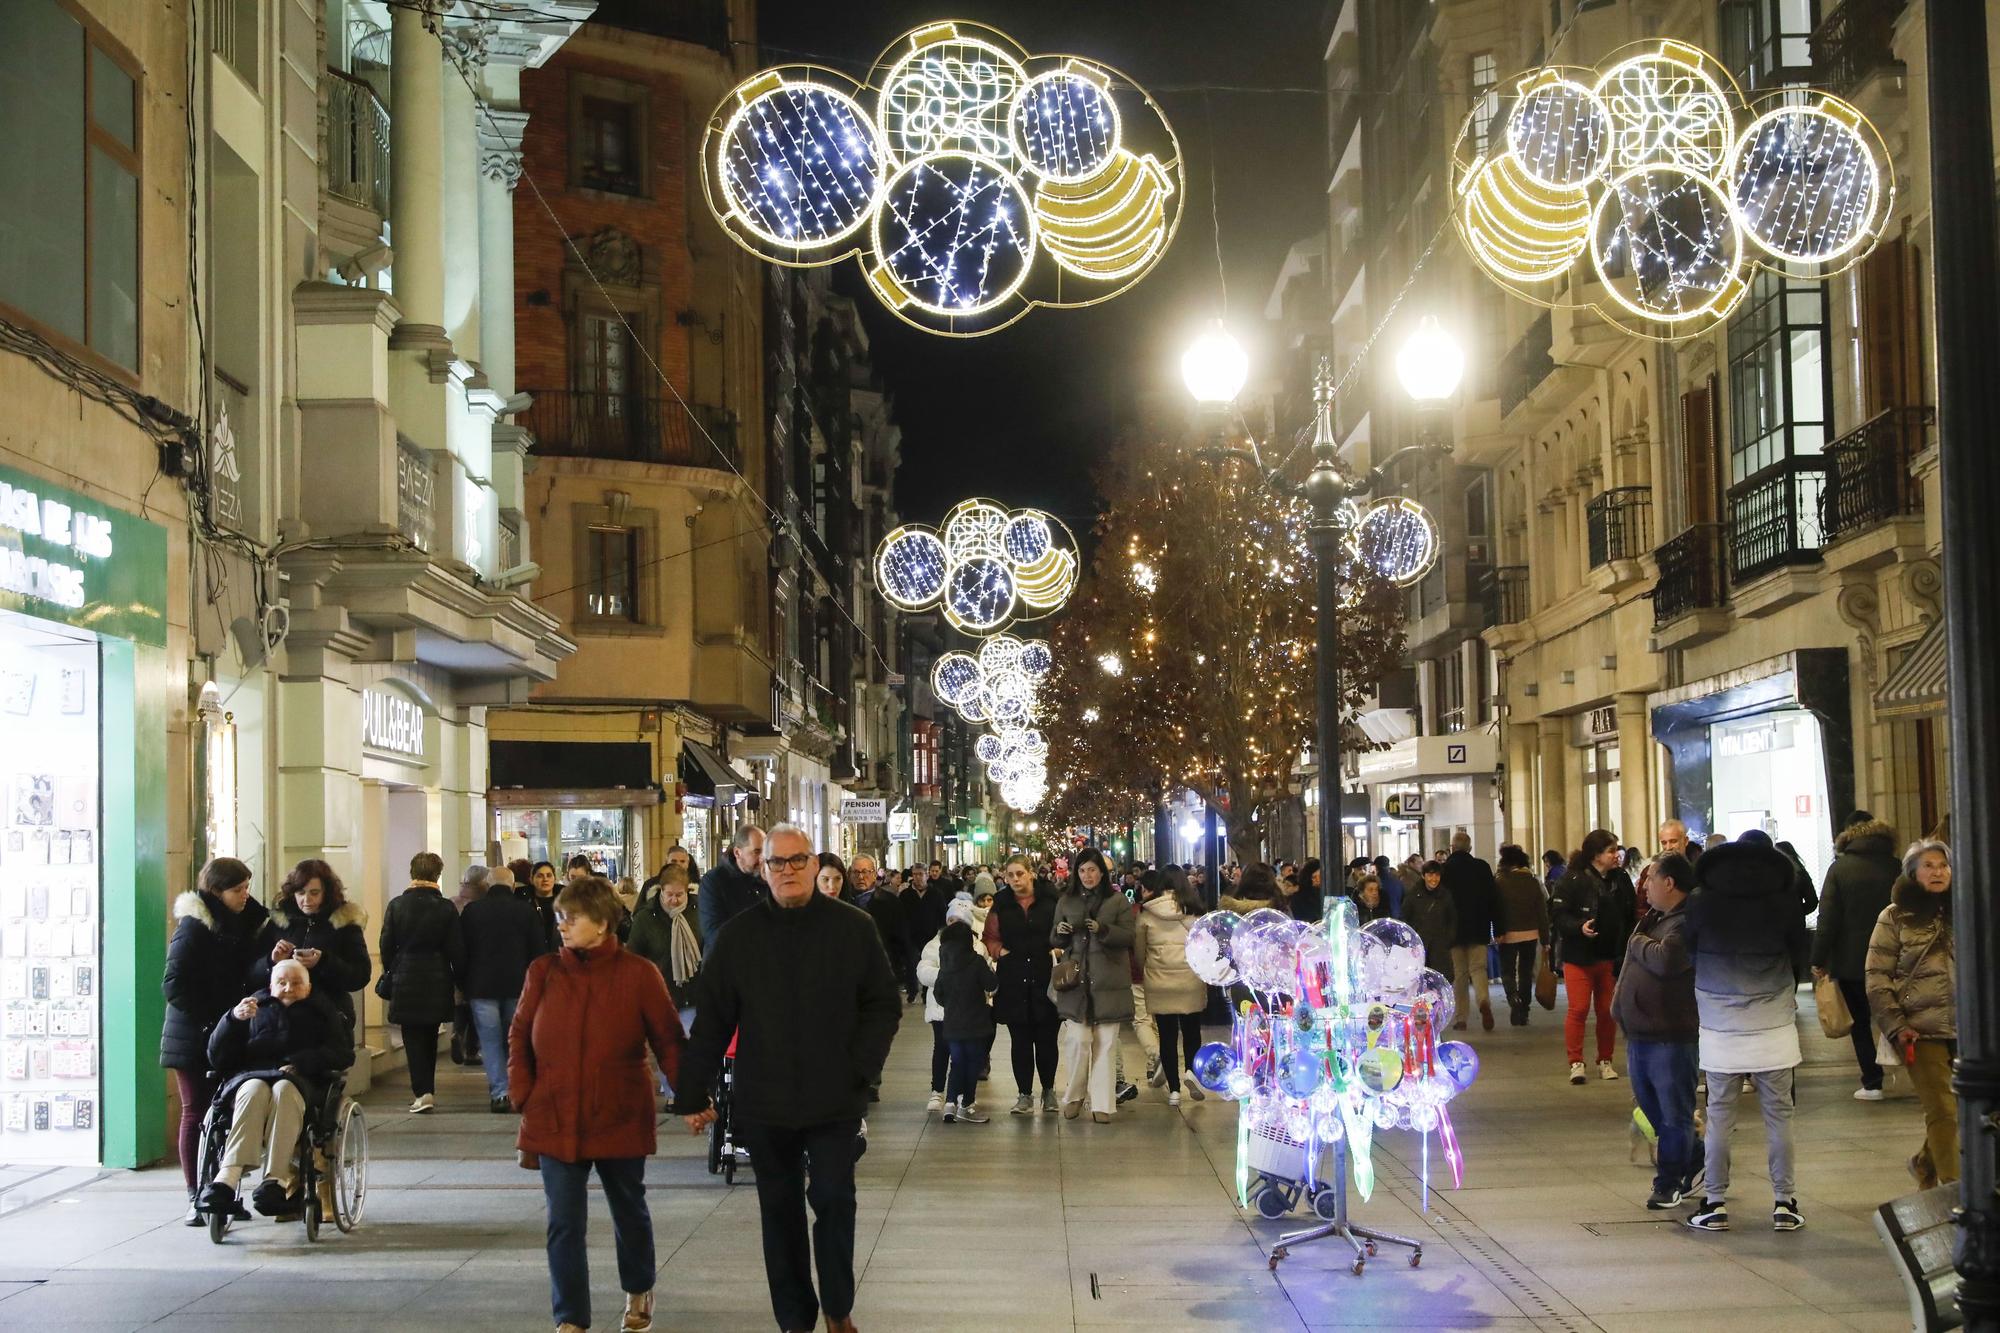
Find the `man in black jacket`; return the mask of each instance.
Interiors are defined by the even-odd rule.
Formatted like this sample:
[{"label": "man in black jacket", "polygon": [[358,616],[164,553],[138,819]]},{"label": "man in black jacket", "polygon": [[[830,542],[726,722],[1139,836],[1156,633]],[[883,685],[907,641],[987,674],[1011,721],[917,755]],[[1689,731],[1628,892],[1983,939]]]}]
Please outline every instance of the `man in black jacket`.
[{"label": "man in black jacket", "polygon": [[763,881],[758,878],[766,836],[764,831],[751,824],[744,824],[736,830],[730,847],[702,877],[698,892],[698,917],[705,948],[712,944],[725,924],[736,915],[768,897]]},{"label": "man in black jacket", "polygon": [[1497,902],[1496,881],[1490,864],[1472,855],[1470,836],[1462,830],[1453,835],[1451,853],[1443,862],[1442,881],[1456,908],[1457,928],[1451,955],[1451,971],[1455,983],[1457,1012],[1456,1029],[1466,1029],[1475,998],[1484,1030],[1493,1030],[1495,1022],[1490,1003],[1487,951],[1492,939]]},{"label": "man in black jacket", "polygon": [[459,914],[465,954],[464,991],[478,1036],[479,1055],[488,1081],[490,1110],[495,1114],[509,1113],[507,1038],[529,964],[548,949],[539,910],[532,904],[508,892],[489,892],[466,903]]},{"label": "man in black jacket", "polygon": [[1882,1101],[1883,1071],[1875,1056],[1875,1035],[1865,985],[1867,946],[1877,919],[1888,906],[1900,869],[1894,828],[1862,812],[1835,839],[1836,856],[1825,877],[1819,901],[1820,914],[1810,957],[1814,978],[1834,977],[1854,1023],[1850,1034],[1861,1077],[1861,1086],[1854,1094],[1857,1100]]},{"label": "man in black jacket", "polygon": [[[895,980],[869,916],[813,889],[816,860],[809,837],[795,825],[779,824],[769,832],[762,866],[771,895],[710,940],[702,972],[703,999],[683,1063],[676,1108],[696,1134],[715,1120],[708,1093],[732,1034],[738,1034],[733,1111],[737,1139],[749,1149],[756,1176],[765,1261],[774,1314],[781,1329],[813,1330],[823,1309],[831,1333],[853,1329],[856,1148],[870,1089],[879,1081],[902,1011]],[[804,1207],[809,1199],[816,1219],[809,1245]],[[812,1282],[815,1259],[821,1284],[817,1297]]]}]

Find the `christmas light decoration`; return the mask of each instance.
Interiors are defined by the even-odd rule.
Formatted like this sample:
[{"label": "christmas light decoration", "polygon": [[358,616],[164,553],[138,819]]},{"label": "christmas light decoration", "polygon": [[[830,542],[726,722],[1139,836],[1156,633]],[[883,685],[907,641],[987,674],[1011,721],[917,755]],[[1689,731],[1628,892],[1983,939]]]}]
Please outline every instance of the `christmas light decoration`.
[{"label": "christmas light decoration", "polygon": [[962,501],[947,515],[942,534],[917,523],[897,528],[878,544],[876,559],[877,584],[886,599],[903,611],[921,611],[938,604],[949,624],[967,633],[984,634],[999,630],[1011,621],[1039,619],[1063,607],[1074,589],[1078,565],[1073,536],[1061,521],[1037,509],[1009,511],[989,500]]},{"label": "christmas light decoration", "polygon": [[1114,677],[1119,677],[1123,675],[1125,670],[1124,662],[1121,656],[1114,652],[1109,652],[1102,655],[1097,659],[1100,669],[1107,675]]},{"label": "christmas light decoration", "polygon": [[1435,564],[1441,547],[1435,521],[1419,503],[1406,497],[1388,497],[1369,506],[1350,540],[1352,554],[1372,572],[1398,587],[1407,587],[1421,580]]},{"label": "christmas light decoration", "polygon": [[[1546,66],[1520,78],[1496,151],[1465,159],[1454,152],[1454,221],[1470,255],[1502,286],[1540,304],[1584,304],[1634,334],[1667,339],[1691,336],[1727,317],[1749,289],[1752,264],[1781,265],[1793,277],[1823,277],[1866,256],[1878,237],[1894,200],[1893,172],[1881,137],[1853,105],[1826,94],[1779,93],[1763,108],[1747,103],[1731,76],[1712,56],[1684,42],[1650,41],[1617,51],[1602,71]],[[1586,251],[1593,281],[1562,284]],[[1458,145],[1476,142],[1470,117]]]},{"label": "christmas light decoration", "polygon": [[704,187],[712,209],[738,243],[772,262],[814,265],[859,255],[871,289],[898,316],[929,331],[971,337],[1003,327],[1036,306],[1076,307],[1119,295],[1157,262],[1176,230],[1184,186],[1179,147],[1161,108],[1126,76],[1075,56],[1033,56],[998,31],[971,23],[941,22],[911,31],[884,51],[864,84],[815,66],[785,65],[763,71],[732,90],[710,120],[702,154]]}]

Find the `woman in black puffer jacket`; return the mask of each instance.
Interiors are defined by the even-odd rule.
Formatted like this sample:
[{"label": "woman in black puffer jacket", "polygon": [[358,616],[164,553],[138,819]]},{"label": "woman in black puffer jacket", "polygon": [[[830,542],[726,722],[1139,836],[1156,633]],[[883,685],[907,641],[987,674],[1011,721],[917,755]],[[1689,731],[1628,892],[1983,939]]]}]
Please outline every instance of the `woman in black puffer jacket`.
[{"label": "woman in black puffer jacket", "polygon": [[314,858],[299,862],[283,882],[260,942],[260,954],[252,965],[250,978],[253,989],[267,989],[272,967],[287,958],[296,958],[308,968],[314,992],[328,1000],[354,1026],[357,1021],[352,993],[366,988],[373,970],[365,939],[366,911],[345,899],[344,885],[328,863]]},{"label": "woman in black puffer jacket", "polygon": [[455,1010],[454,991],[464,970],[463,938],[458,910],[442,896],[438,881],[444,869],[441,856],[422,851],[411,859],[411,886],[389,904],[378,943],[382,967],[388,982],[388,1021],[401,1029],[413,1096],[410,1113],[424,1113],[433,1109],[439,1025],[452,1020]]},{"label": "woman in black puffer jacket", "polygon": [[244,862],[233,858],[215,858],[201,872],[198,890],[180,895],[173,908],[176,922],[161,983],[166,1003],[159,1058],[162,1067],[174,1071],[181,1108],[177,1146],[190,1201],[187,1225],[202,1225],[202,1218],[193,1208],[200,1125],[215,1090],[206,1049],[210,1033],[224,1014],[254,988],[248,978],[268,916],[265,908],[250,898],[252,872]]}]

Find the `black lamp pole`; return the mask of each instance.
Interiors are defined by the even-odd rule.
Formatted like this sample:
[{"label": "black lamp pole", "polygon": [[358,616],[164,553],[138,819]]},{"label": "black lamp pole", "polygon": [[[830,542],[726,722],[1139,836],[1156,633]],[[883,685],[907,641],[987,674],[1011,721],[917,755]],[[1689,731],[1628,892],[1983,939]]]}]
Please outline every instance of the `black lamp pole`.
[{"label": "black lamp pole", "polygon": [[2000,339],[1997,335],[1995,184],[1985,4],[1961,0],[1927,0],[1932,235],[1935,254],[1940,481],[1952,740],[1953,840],[1963,877],[1954,896],[1954,931],[1958,960],[1956,1088],[1959,1100],[1962,1170],[1958,1244],[1959,1304],[1968,1330],[2000,1329],[2000,1198],[1996,1198],[1995,1139],[2000,1092],[2000,915],[1986,871],[2000,845],[2000,622],[1993,613],[1988,586],[2000,560],[2000,540],[1991,516],[2000,511],[2000,471],[1992,455],[1992,424],[2000,418]]}]

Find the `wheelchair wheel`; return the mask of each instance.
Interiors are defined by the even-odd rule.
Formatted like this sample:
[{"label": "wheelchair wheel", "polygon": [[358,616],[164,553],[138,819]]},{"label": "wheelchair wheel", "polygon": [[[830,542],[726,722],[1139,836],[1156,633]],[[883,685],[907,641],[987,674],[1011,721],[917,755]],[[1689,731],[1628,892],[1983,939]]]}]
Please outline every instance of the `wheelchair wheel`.
[{"label": "wheelchair wheel", "polygon": [[722,1171],[723,1151],[723,1130],[719,1119],[709,1125],[707,1137],[707,1170],[710,1175],[718,1174]]},{"label": "wheelchair wheel", "polygon": [[730,1152],[724,1156],[721,1169],[725,1184],[733,1187],[736,1170],[737,1166],[734,1153]]},{"label": "wheelchair wheel", "polygon": [[[350,1100],[343,1103],[331,1145],[329,1159],[334,1188],[334,1222],[342,1233],[352,1232],[361,1220],[366,1201],[368,1157],[368,1135],[365,1117],[359,1103]],[[308,1205],[309,1224],[317,1204],[316,1196]]]},{"label": "wheelchair wheel", "polygon": [[308,1192],[303,1201],[303,1219],[305,1235],[309,1242],[316,1242],[319,1237],[322,1220],[322,1212],[315,1185],[307,1185]]},{"label": "wheelchair wheel", "polygon": [[213,1244],[221,1245],[234,1219],[229,1212],[220,1210],[208,1212],[207,1219],[209,1236]]}]

